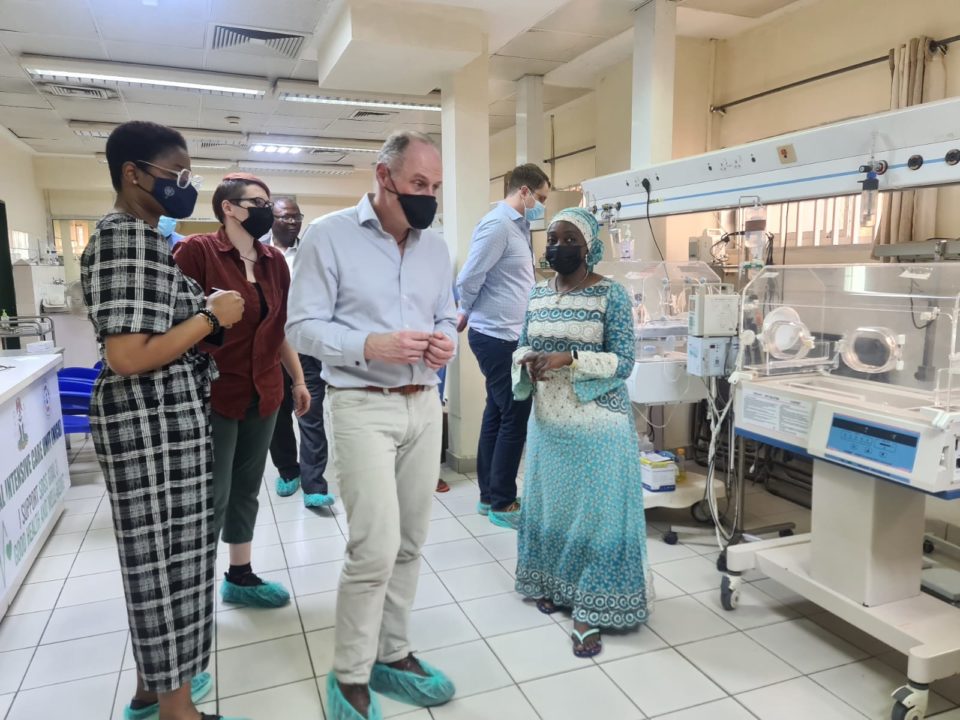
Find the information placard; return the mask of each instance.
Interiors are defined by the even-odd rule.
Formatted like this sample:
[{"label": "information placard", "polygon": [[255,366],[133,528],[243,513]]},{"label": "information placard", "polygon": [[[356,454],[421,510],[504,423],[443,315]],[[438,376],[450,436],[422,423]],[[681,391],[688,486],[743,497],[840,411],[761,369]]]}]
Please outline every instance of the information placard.
[{"label": "information placard", "polygon": [[68,461],[55,371],[50,371],[0,406],[0,617],[4,614],[52,524],[58,516],[69,484]]}]

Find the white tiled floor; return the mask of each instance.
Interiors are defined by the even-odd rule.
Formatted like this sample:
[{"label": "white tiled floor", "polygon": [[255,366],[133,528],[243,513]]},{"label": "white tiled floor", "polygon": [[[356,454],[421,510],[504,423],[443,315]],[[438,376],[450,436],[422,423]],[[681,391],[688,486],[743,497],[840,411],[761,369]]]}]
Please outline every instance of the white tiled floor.
[{"label": "white tiled floor", "polygon": [[[458,687],[458,697],[445,707],[423,711],[386,700],[385,715],[410,720],[561,720],[587,718],[602,720],[886,720],[890,711],[889,693],[904,681],[901,655],[761,576],[742,588],[739,610],[730,614],[720,608],[714,548],[708,538],[674,546],[663,545],[659,535],[672,518],[660,510],[649,513],[649,554],[654,568],[657,605],[647,626],[636,632],[604,634],[604,653],[590,661],[572,656],[567,615],[544,616],[512,590],[517,536],[475,514],[476,479],[443,470],[452,492],[437,496],[411,628],[413,641],[423,658],[449,672]],[[0,628],[0,720],[28,720],[62,716],[65,707],[75,720],[115,720],[135,687],[135,674],[109,511],[91,450],[79,450],[65,513]],[[218,602],[216,648],[211,664],[216,690],[200,709],[257,720],[281,717],[291,720],[323,720],[326,676],[331,670],[336,590],[345,544],[343,512],[305,510],[299,498],[280,499],[264,488],[255,544],[255,567],[267,578],[288,584],[296,602],[276,611],[233,609]],[[805,510],[764,492],[751,492],[746,503],[750,518],[806,518]],[[939,720],[960,720],[960,680],[935,685],[930,708]]]}]

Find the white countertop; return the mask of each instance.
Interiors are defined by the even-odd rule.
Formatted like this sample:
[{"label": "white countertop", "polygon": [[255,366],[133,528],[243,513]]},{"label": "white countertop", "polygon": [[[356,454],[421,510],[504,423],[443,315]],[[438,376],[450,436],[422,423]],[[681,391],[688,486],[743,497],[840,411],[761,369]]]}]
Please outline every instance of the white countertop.
[{"label": "white countertop", "polygon": [[36,379],[63,366],[63,359],[61,355],[55,354],[51,355],[28,355],[0,357],[0,367],[5,366],[11,368],[0,370],[0,404],[5,403],[31,384]]}]

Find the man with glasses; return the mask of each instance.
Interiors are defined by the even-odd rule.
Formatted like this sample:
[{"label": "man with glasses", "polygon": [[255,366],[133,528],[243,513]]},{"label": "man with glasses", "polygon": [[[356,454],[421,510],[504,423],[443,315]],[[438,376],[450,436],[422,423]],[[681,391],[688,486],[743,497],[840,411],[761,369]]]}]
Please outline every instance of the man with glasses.
[{"label": "man with glasses", "polygon": [[[331,507],[335,502],[335,497],[330,493],[325,476],[328,460],[328,445],[325,432],[323,407],[326,385],[321,377],[322,363],[309,355],[299,355],[306,385],[311,397],[310,410],[298,419],[300,431],[300,452],[298,460],[296,439],[293,426],[294,405],[291,378],[284,372],[284,398],[279,412],[270,447],[271,459],[278,472],[275,485],[279,497],[293,496],[300,487],[303,491],[303,499],[306,507]],[[282,251],[292,273],[294,259],[299,246],[303,217],[297,202],[290,198],[277,198],[273,208],[274,221],[271,231],[260,240]]]},{"label": "man with glasses", "polygon": [[460,301],[457,331],[463,331],[469,322],[468,340],[485,378],[487,396],[478,446],[477,469],[481,497],[476,510],[500,527],[517,529],[521,515],[516,479],[525,441],[531,400],[515,401],[512,392],[513,354],[517,346],[531,290],[535,284],[534,263],[529,222],[542,219],[550,185],[547,175],[535,163],[517,166],[510,174],[504,200],[496,204],[481,220],[475,228],[468,257],[457,279]]}]

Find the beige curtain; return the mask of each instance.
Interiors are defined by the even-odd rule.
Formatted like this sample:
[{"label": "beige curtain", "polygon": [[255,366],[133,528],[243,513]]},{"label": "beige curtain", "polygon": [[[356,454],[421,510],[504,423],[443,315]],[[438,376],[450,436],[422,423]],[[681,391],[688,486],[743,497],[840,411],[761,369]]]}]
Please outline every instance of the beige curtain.
[{"label": "beige curtain", "polygon": [[[910,40],[908,44],[891,49],[889,55],[889,64],[891,72],[890,110],[894,110],[944,98],[946,87],[945,67],[942,53],[938,50],[931,50],[931,38],[921,36]],[[938,194],[937,188],[886,193],[882,212],[881,225],[877,238],[877,244],[886,244],[925,240],[935,235]]]}]

